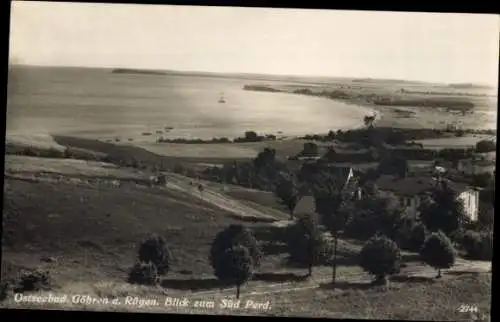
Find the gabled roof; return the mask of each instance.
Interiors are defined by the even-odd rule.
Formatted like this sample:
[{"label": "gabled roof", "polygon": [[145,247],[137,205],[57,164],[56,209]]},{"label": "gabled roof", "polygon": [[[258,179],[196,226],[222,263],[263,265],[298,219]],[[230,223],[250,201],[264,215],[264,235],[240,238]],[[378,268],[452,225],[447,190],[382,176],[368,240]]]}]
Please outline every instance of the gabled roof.
[{"label": "gabled roof", "polygon": [[315,213],[315,204],[314,197],[312,196],[303,196],[299,201],[296,206],[294,210],[294,214],[297,215],[302,215],[311,214]]},{"label": "gabled roof", "polygon": [[[430,176],[413,176],[402,178],[391,175],[382,175],[374,182],[380,190],[386,191],[390,191],[398,195],[403,195],[410,196],[419,195],[429,191],[435,187],[437,183],[437,179]],[[471,189],[467,184],[454,182],[445,179],[441,179],[447,183],[449,188],[458,193]]]},{"label": "gabled roof", "polygon": [[322,160],[327,161],[335,161],[335,160],[337,153],[333,147],[329,147],[327,150],[327,151],[321,158]]}]

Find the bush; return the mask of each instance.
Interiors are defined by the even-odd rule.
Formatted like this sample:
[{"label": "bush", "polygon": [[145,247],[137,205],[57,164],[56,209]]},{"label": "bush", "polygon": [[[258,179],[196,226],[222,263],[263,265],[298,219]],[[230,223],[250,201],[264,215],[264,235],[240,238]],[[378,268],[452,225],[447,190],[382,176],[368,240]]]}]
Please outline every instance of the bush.
[{"label": "bush", "polygon": [[237,286],[237,292],[236,297],[239,298],[240,286],[242,285],[252,277],[253,271],[253,260],[249,251],[246,247],[239,245],[232,246],[234,247],[226,249],[220,258],[221,262],[220,268],[218,272],[218,279],[225,282]]},{"label": "bush", "polygon": [[39,269],[36,269],[32,271],[28,271],[21,273],[18,279],[17,284],[14,288],[14,292],[19,293],[30,291],[47,290],[51,288],[52,284],[52,280],[48,271],[44,271]]},{"label": "bush", "polygon": [[419,252],[424,244],[429,232],[423,223],[419,222],[415,222],[407,229],[403,229],[399,232],[400,236],[400,247],[414,252]]},{"label": "bush", "polygon": [[385,236],[377,234],[370,239],[359,253],[359,264],[361,268],[376,278],[375,282],[380,282],[385,284],[387,281],[386,277],[399,272],[401,261],[401,254],[399,248],[396,243]]},{"label": "bush", "polygon": [[495,152],[496,150],[496,143],[492,140],[481,140],[476,143],[476,152],[480,153]]},{"label": "bush", "polygon": [[473,260],[492,260],[493,252],[493,232],[481,232],[481,233],[468,230],[469,231],[465,231],[460,241],[460,245],[466,253],[466,257]]},{"label": "bush", "polygon": [[225,254],[228,249],[232,249],[233,247],[238,245],[247,248],[248,252],[252,259],[252,263],[254,267],[259,267],[262,256],[262,253],[251,230],[244,226],[239,224],[233,224],[217,234],[211,246],[210,259],[216,277],[220,279],[224,279],[225,273],[225,269],[224,265],[225,261]]},{"label": "bush", "polygon": [[159,279],[158,270],[155,264],[151,262],[136,262],[129,273],[129,277],[128,282],[131,283],[146,285],[155,285],[159,283]]},{"label": "bush", "polygon": [[455,264],[456,252],[450,240],[441,230],[430,235],[425,242],[421,250],[420,255],[421,259],[430,266],[438,270],[438,274],[437,277],[441,277],[441,269],[450,268]]},{"label": "bush", "polygon": [[148,239],[142,243],[139,249],[139,261],[144,262],[152,262],[156,266],[157,272],[160,276],[166,274],[169,270],[172,259],[171,254],[167,246],[167,244],[164,238],[156,236]]}]

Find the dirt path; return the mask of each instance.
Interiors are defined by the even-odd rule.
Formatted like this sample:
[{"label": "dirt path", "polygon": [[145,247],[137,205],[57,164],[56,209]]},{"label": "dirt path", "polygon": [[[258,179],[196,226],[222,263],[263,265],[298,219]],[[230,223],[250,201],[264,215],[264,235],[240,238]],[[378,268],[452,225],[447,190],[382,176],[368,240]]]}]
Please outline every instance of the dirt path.
[{"label": "dirt path", "polygon": [[[260,281],[251,281],[242,288],[242,295],[246,297],[251,296],[257,296],[276,293],[281,293],[299,291],[310,289],[318,288],[323,284],[327,284],[331,283],[331,267],[318,267],[314,268],[312,277],[303,281],[271,283]],[[459,258],[454,267],[448,270],[443,270],[443,276],[445,277],[449,274],[464,272],[473,273],[486,273],[490,271],[491,267],[491,262],[474,261],[467,261]],[[174,295],[188,295],[191,297],[221,296],[234,297],[236,292],[236,288],[230,287],[228,288],[195,292],[176,291],[168,290],[165,294]],[[436,270],[428,266],[414,265],[409,265],[409,267],[403,269],[398,276],[407,277],[425,277],[432,278],[436,276]],[[337,282],[342,283],[369,283],[373,280],[368,275],[361,271],[357,270],[351,274],[340,274],[337,278]],[[286,273],[286,271],[280,272],[272,272],[276,274]],[[304,270],[303,275],[307,272]]]}]

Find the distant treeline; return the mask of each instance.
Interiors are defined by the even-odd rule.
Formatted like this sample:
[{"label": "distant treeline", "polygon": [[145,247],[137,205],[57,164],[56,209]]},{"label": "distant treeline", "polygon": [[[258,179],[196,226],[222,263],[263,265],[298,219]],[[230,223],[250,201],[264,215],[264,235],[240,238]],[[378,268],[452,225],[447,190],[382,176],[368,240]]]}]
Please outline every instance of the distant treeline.
[{"label": "distant treeline", "polygon": [[227,143],[254,142],[259,142],[263,141],[276,140],[277,138],[274,134],[260,135],[253,131],[247,131],[243,137],[238,137],[232,140],[226,137],[215,137],[209,140],[205,140],[197,138],[193,139],[181,138],[176,138],[170,139],[161,137],[157,139],[157,143],[169,143],[192,144],[204,144]]},{"label": "distant treeline", "polygon": [[345,100],[358,102],[361,101],[367,104],[377,105],[398,106],[446,108],[452,110],[468,111],[474,108],[474,103],[470,101],[463,99],[436,97],[405,97],[401,94],[397,95],[368,93],[361,93],[355,89],[343,90],[339,89],[329,90],[314,91],[309,88],[300,88],[293,90],[280,89],[267,85],[244,85],[243,90],[290,93],[320,97],[325,97],[331,99]]},{"label": "distant treeline", "polygon": [[243,89],[246,90],[260,91],[271,92],[284,92],[284,91],[277,89],[271,87],[266,85],[245,85]]},{"label": "distant treeline", "polygon": [[147,70],[131,69],[117,68],[119,69],[114,69],[113,68],[112,73],[132,74],[137,74],[156,75],[166,75],[166,73],[164,72],[152,70]]},{"label": "distant treeline", "polygon": [[362,143],[368,139],[373,140],[378,140],[393,145],[397,145],[404,144],[409,141],[412,141],[428,139],[434,139],[448,137],[452,134],[459,136],[466,134],[496,135],[497,131],[493,129],[460,129],[456,130],[448,129],[435,129],[413,128],[404,129],[388,127],[374,127],[370,128],[364,128],[348,130],[344,131],[340,130],[334,131],[330,131],[326,134],[322,135],[318,134],[309,134],[299,138],[301,139],[319,141],[325,142],[335,140],[346,142]]}]

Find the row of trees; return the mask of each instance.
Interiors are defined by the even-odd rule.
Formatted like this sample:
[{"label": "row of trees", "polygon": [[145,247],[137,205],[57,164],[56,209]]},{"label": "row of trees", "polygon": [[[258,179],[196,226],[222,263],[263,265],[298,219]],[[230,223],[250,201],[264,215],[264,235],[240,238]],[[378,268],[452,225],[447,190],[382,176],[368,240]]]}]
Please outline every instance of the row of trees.
[{"label": "row of trees", "polygon": [[[287,240],[289,248],[290,258],[294,261],[307,264],[308,268],[308,276],[312,275],[312,266],[324,263],[326,258],[331,256],[332,272],[332,283],[335,284],[337,263],[336,252],[336,242],[334,240],[333,253],[329,252],[328,240],[324,238],[322,232],[318,227],[314,215],[310,215],[299,218],[295,225],[291,226],[289,236]],[[385,284],[388,276],[399,272],[402,258],[400,248],[396,242],[381,232],[376,232],[366,243],[358,255],[358,263],[362,269],[375,277],[374,283],[378,284],[380,283]],[[441,270],[452,267],[456,258],[456,251],[453,246],[451,241],[441,230],[430,234],[424,239],[419,250],[421,260],[438,271],[437,277],[441,277]]]}]

